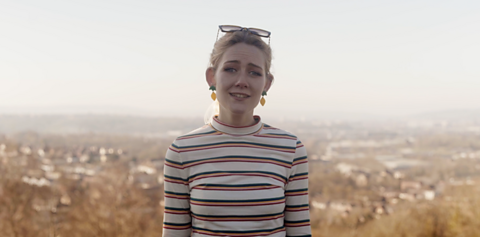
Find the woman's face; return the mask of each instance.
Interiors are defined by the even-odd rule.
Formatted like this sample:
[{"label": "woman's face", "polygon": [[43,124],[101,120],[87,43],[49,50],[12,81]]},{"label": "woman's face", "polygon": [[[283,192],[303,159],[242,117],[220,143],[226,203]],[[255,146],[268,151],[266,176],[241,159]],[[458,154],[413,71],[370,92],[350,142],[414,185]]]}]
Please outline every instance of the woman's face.
[{"label": "woman's face", "polygon": [[269,89],[271,82],[265,74],[265,56],[261,50],[254,46],[243,43],[239,43],[228,48],[220,60],[217,68],[215,72],[211,69],[207,70],[207,80],[210,85],[215,85],[221,113],[229,113],[233,116],[252,116],[254,108],[258,105],[262,92]]}]

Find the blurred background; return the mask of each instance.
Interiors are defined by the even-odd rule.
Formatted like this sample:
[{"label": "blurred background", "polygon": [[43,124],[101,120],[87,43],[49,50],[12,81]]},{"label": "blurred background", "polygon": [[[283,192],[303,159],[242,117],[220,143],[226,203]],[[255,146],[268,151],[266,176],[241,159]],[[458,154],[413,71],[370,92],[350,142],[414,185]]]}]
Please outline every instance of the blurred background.
[{"label": "blurred background", "polygon": [[265,29],[272,32],[270,43],[274,56],[272,68],[275,81],[266,98],[266,106],[255,109],[265,123],[290,131],[301,138],[309,153],[311,221],[314,236],[478,236],[480,229],[480,66],[480,2],[476,1],[311,1],[119,1],[18,1],[0,0],[0,236],[157,236],[161,233],[163,210],[163,165],[166,149],[176,137],[203,125],[203,116],[211,103],[210,92],[204,76],[220,23]]}]

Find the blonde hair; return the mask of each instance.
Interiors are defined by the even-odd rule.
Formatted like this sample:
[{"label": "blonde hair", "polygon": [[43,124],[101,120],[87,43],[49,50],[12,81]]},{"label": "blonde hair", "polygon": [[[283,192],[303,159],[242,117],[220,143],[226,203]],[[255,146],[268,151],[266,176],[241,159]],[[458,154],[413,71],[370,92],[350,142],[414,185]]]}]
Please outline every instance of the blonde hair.
[{"label": "blonde hair", "polygon": [[210,57],[210,62],[211,66],[216,70],[219,62],[221,58],[224,54],[228,48],[238,43],[243,43],[254,46],[261,50],[264,53],[266,61],[265,64],[265,71],[266,75],[270,74],[270,70],[272,57],[271,47],[263,41],[260,37],[250,33],[249,31],[236,31],[227,33],[218,40],[215,44]]}]

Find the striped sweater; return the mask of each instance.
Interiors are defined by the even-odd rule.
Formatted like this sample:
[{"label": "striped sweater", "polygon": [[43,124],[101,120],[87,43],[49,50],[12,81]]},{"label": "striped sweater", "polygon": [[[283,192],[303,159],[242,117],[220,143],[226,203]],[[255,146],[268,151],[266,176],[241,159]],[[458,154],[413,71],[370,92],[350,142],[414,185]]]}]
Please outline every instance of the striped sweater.
[{"label": "striped sweater", "polygon": [[225,124],[214,118],[212,123],[177,138],[167,151],[164,173],[165,177],[165,210],[163,230],[163,237],[181,236],[293,236],[311,236],[309,216],[308,191],[308,165],[305,147],[297,137],[280,129],[262,123],[260,117],[255,116],[257,123],[251,126],[236,127]]}]

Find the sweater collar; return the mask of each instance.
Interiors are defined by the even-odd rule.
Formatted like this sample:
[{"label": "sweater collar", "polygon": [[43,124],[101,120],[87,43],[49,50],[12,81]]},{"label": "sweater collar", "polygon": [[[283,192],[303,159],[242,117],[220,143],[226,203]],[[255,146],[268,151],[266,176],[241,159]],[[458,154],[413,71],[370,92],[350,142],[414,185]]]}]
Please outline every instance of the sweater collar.
[{"label": "sweater collar", "polygon": [[255,124],[247,126],[234,126],[226,124],[220,121],[219,121],[217,116],[214,116],[212,120],[211,125],[214,129],[223,133],[234,135],[245,135],[252,134],[258,131],[262,128],[263,124],[261,120],[260,116],[255,115],[254,118],[256,122]]}]

